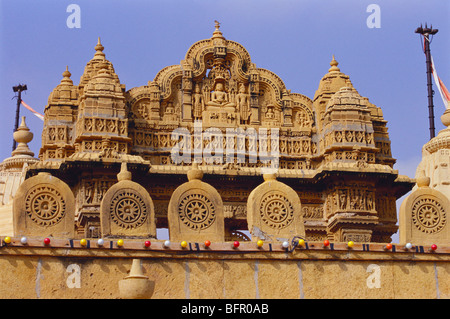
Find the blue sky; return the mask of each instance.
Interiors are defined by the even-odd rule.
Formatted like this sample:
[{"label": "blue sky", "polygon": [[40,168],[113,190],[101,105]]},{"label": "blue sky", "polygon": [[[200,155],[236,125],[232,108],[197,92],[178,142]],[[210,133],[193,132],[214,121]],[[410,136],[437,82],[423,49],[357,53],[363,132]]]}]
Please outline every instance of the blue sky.
[{"label": "blue sky", "polygon": [[[429,140],[425,58],[421,49],[420,38],[414,31],[421,23],[431,23],[440,30],[430,45],[440,78],[450,87],[450,61],[449,57],[450,35],[450,0],[368,0],[343,1],[321,0],[296,1],[290,0],[234,0],[212,1],[208,0],[122,1],[42,0],[38,1],[0,0],[0,106],[2,115],[0,129],[0,159],[10,157],[16,104],[12,87],[20,83],[26,83],[29,89],[23,95],[23,100],[42,114],[49,95],[54,87],[60,83],[62,73],[68,64],[74,83],[78,84],[86,64],[94,55],[94,47],[100,35],[106,58],[112,62],[121,82],[129,89],[147,84],[163,67],[180,63],[189,47],[197,41],[212,37],[215,19],[221,22],[221,30],[226,38],[241,43],[249,52],[253,62],[259,67],[271,70],[282,78],[288,89],[312,98],[322,77],[328,70],[332,54],[336,57],[342,72],[348,74],[359,93],[381,108],[388,124],[393,156],[398,159],[395,167],[402,173],[414,178],[415,168],[420,161],[422,145]],[[22,107],[20,115],[25,115],[29,126],[36,136],[29,146],[38,155],[43,122]],[[65,11],[70,4],[77,4],[81,10],[81,28],[69,28],[65,22],[71,13]],[[380,28],[369,28],[365,22],[371,13],[365,11],[370,4],[377,4],[380,9]],[[444,127],[438,118],[444,111],[444,105],[436,89],[435,99],[436,133]]]}]

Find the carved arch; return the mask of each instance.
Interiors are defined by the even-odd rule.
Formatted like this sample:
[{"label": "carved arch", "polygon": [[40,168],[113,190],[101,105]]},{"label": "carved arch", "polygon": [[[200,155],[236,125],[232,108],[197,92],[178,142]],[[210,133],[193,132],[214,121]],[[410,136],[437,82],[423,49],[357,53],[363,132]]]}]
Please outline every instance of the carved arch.
[{"label": "carved arch", "polygon": [[146,98],[150,99],[151,95],[150,96],[150,91],[148,86],[140,86],[142,87],[137,87],[133,88],[128,91],[127,90],[126,98],[128,102],[132,105],[141,100]]},{"label": "carved arch", "polygon": [[266,69],[258,68],[257,70],[259,74],[260,84],[261,85],[266,84],[266,86],[270,87],[274,98],[277,103],[278,106],[282,106],[282,94],[284,90],[286,90],[285,84],[284,83],[279,76],[272,72]]},{"label": "carved arch", "polygon": [[315,123],[315,119],[314,112],[312,108],[312,100],[305,96],[301,94],[295,93],[291,93],[290,95],[293,99],[293,111],[294,113],[300,111],[298,110],[303,110],[308,116],[309,120],[311,123]]},{"label": "carved arch", "polygon": [[248,52],[242,45],[236,42],[232,41],[227,41],[227,53],[233,55],[237,58],[237,63],[234,64],[235,68],[235,73],[239,76],[241,81],[248,79],[249,75],[247,71],[250,67],[252,63],[251,62],[250,54]]},{"label": "carved arch", "polygon": [[[198,77],[206,73],[207,66],[206,61],[206,55],[214,53],[214,46],[211,39],[199,41],[192,45],[187,52],[184,60],[191,65],[193,72],[193,77]],[[240,43],[228,40],[226,42],[227,54],[234,55],[237,59],[233,70],[239,77],[242,82],[248,78],[247,68],[250,68],[251,62],[250,54],[248,52]]]},{"label": "carved arch", "polygon": [[172,84],[175,79],[181,79],[183,72],[181,65],[173,65],[164,68],[158,72],[153,81],[158,84],[161,92],[161,98],[166,99],[172,95]]}]

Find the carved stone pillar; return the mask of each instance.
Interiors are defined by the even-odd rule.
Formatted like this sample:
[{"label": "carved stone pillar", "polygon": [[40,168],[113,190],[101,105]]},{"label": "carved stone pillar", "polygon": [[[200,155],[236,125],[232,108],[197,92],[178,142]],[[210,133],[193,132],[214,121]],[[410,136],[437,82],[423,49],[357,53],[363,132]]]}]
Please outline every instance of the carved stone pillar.
[{"label": "carved stone pillar", "polygon": [[259,75],[256,69],[252,69],[250,73],[250,83],[249,87],[250,95],[250,108],[251,112],[250,119],[250,124],[255,125],[256,125],[260,124],[259,111]]},{"label": "carved stone pillar", "polygon": [[327,220],[327,231],[329,239],[338,242],[354,241],[355,242],[368,242],[372,241],[373,230],[379,223],[379,212],[377,213],[375,202],[375,192],[374,185],[367,183],[359,183],[351,180],[347,180],[335,184],[330,189],[327,196],[327,203],[325,213],[325,217]]},{"label": "carved stone pillar", "polygon": [[182,87],[183,93],[182,91],[183,96],[182,103],[182,122],[192,122],[192,92],[193,86],[192,77],[193,73],[189,65],[185,63],[183,66]]},{"label": "carved stone pillar", "polygon": [[160,118],[160,90],[158,84],[154,82],[149,83],[150,95],[150,107],[149,105],[150,111],[150,119],[153,120],[159,120]]},{"label": "carved stone pillar", "polygon": [[285,90],[283,93],[282,102],[283,100],[283,126],[290,127],[294,126],[293,125],[292,120],[292,106],[293,102],[291,96],[290,98],[289,93]]}]

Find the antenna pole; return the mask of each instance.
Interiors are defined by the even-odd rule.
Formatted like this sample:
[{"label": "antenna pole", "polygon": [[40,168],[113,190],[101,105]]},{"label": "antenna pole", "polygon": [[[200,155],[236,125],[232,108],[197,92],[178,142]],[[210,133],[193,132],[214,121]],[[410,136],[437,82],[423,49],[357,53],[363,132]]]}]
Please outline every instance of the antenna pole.
[{"label": "antenna pole", "polygon": [[[20,105],[22,101],[21,96],[22,91],[28,90],[27,89],[27,85],[23,85],[19,84],[18,86],[14,86],[13,89],[14,92],[18,92],[17,103],[16,109],[15,124],[13,132],[15,132],[18,128],[19,119],[20,113]],[[16,148],[16,142],[13,138],[13,143],[12,150],[13,152]]]},{"label": "antenna pole", "polygon": [[426,63],[427,85],[428,99],[429,121],[430,139],[435,137],[434,112],[433,98],[434,92],[432,88],[432,65],[430,47],[430,41],[431,43],[430,35],[435,35],[438,31],[438,29],[432,29],[432,25],[428,28],[425,23],[425,29],[421,26],[415,30],[415,33],[421,34],[424,38],[424,52],[426,56]]}]

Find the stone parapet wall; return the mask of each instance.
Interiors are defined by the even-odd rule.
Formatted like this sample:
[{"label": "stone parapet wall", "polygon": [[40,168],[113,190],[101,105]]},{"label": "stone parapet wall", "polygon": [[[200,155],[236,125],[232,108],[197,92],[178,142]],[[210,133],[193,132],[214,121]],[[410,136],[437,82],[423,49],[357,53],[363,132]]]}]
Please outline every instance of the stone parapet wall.
[{"label": "stone parapet wall", "polygon": [[260,248],[254,242],[241,242],[238,248],[233,248],[233,242],[213,243],[206,249],[203,244],[189,243],[185,249],[178,243],[171,243],[170,248],[165,248],[162,241],[154,241],[147,249],[141,241],[125,240],[123,246],[117,247],[117,241],[106,241],[100,248],[96,241],[90,240],[82,247],[79,240],[52,240],[47,246],[42,239],[30,239],[23,245],[18,238],[13,238],[7,245],[3,238],[0,250],[0,288],[1,298],[84,299],[120,299],[119,282],[128,276],[133,259],[140,259],[144,275],[155,284],[152,299],[238,299],[359,298],[379,299],[384,298],[450,298],[450,247],[439,246],[434,252],[427,246],[417,246],[407,249],[403,245],[393,244],[392,249],[387,249],[385,244],[355,244],[351,249],[344,243],[334,243],[325,248],[321,242],[309,242],[302,246],[284,248],[279,244],[265,244]]}]

